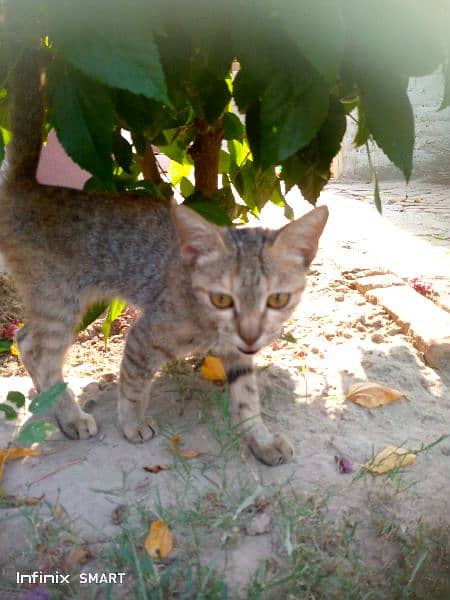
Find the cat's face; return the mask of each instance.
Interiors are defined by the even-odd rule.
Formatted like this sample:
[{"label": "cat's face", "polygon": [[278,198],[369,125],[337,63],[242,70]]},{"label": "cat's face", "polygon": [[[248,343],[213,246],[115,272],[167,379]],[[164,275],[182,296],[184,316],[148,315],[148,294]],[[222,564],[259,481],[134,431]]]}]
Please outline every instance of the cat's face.
[{"label": "cat's face", "polygon": [[317,249],[317,243],[326,221],[328,212],[325,207],[313,210],[304,217],[291,223],[279,231],[260,229],[222,229],[212,225],[185,207],[176,207],[174,220],[181,246],[182,255],[191,269],[193,290],[205,314],[205,320],[215,323],[219,333],[218,346],[224,350],[238,351],[244,354],[254,354],[279,335],[282,325],[290,315],[300,300],[305,284],[305,273]]}]

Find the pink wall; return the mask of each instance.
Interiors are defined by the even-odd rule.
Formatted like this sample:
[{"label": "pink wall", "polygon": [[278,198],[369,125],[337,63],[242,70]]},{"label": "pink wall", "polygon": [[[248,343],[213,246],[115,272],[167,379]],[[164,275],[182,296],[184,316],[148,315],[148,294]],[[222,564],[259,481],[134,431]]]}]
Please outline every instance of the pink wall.
[{"label": "pink wall", "polygon": [[40,183],[60,186],[81,189],[86,181],[91,175],[87,172],[81,169],[65,152],[58,140],[54,130],[49,133],[47,144],[42,148],[40,161],[37,174],[37,178]]}]

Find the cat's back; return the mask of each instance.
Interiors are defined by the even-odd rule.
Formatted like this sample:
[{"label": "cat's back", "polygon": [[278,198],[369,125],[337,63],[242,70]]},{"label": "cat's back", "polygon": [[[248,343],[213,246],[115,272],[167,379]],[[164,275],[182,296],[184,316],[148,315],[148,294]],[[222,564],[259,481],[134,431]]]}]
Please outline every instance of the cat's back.
[{"label": "cat's back", "polygon": [[153,243],[156,239],[161,243],[172,238],[173,230],[170,218],[168,204],[157,199],[132,193],[115,193],[87,192],[65,188],[32,184],[5,190],[10,198],[0,217],[1,234],[16,238],[14,244],[33,245],[36,250],[42,249],[57,251],[63,255],[70,254],[74,247],[79,252],[97,244],[104,244],[111,248],[114,243],[121,244],[139,240],[142,244],[147,240]]},{"label": "cat's back", "polygon": [[178,260],[178,246],[167,203],[153,198],[136,194],[93,193],[57,187],[37,185],[23,185],[9,191],[8,209],[0,215],[0,247],[14,275],[32,277],[40,273],[42,277],[49,271],[67,279],[77,278],[81,287],[92,285],[112,286],[119,291],[134,287],[137,278],[155,283],[165,272],[169,263]]}]

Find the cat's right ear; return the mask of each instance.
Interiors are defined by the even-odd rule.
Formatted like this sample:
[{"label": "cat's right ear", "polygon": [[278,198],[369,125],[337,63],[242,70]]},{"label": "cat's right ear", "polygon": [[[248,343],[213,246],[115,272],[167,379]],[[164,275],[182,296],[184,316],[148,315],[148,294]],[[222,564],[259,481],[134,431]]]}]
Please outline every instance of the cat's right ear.
[{"label": "cat's right ear", "polygon": [[200,263],[205,259],[211,260],[219,256],[225,252],[225,246],[218,227],[212,224],[191,209],[183,205],[178,205],[175,200],[171,200],[171,216],[180,245],[181,254],[183,259],[190,264]]}]

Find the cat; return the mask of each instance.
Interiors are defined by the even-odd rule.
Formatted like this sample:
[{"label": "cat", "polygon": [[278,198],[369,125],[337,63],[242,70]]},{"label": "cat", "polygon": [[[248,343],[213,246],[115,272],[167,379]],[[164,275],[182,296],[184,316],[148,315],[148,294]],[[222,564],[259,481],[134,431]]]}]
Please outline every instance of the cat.
[{"label": "cat", "polygon": [[[212,224],[187,207],[133,194],[80,191],[36,183],[36,173],[42,142],[44,95],[40,50],[21,53],[11,75],[11,128],[13,133],[0,176],[0,248],[26,310],[25,326],[16,334],[20,357],[38,393],[63,380],[63,361],[83,312],[96,300],[118,296],[141,309],[142,315],[129,330],[120,369],[118,424],[129,442],[142,442],[156,435],[155,423],[146,413],[152,377],[167,361],[211,350],[221,358],[228,378],[232,414],[253,454],[265,464],[274,465],[290,460],[294,452],[291,444],[282,433],[272,433],[262,421],[253,356],[281,333],[282,326],[301,299],[308,267],[316,254],[319,239],[328,217],[328,208],[321,206],[276,231],[262,228],[224,228]],[[81,409],[68,387],[53,412],[62,431],[70,438],[85,439],[98,433],[94,417]]]}]

